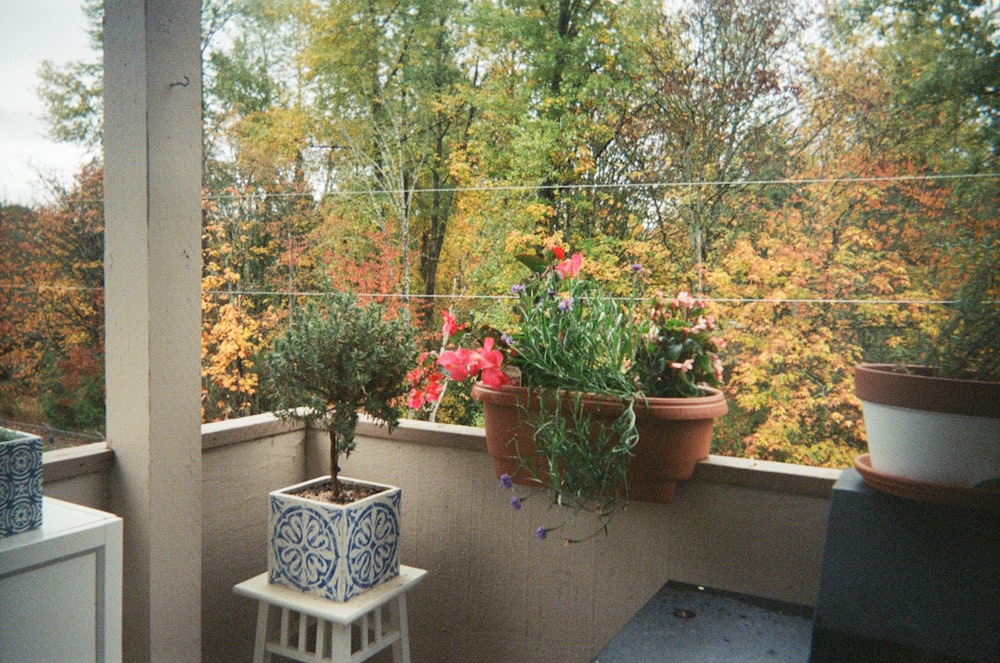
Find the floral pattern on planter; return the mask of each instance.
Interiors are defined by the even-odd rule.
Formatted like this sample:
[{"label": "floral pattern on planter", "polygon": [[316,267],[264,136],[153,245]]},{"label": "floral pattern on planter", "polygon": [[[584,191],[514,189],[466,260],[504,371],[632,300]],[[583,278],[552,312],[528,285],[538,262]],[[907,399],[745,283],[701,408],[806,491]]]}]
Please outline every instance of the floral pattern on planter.
[{"label": "floral pattern on planter", "polygon": [[270,504],[268,560],[269,582],[335,601],[344,601],[400,574],[398,551],[401,489],[381,485],[383,491],[348,505],[335,505],[294,495],[295,491],[327,480],[320,479],[270,493]]},{"label": "floral pattern on planter", "polygon": [[14,440],[0,442],[0,538],[40,528],[42,522],[42,476],[43,472],[41,439],[36,436],[20,434]]},{"label": "floral pattern on planter", "polygon": [[347,560],[349,575],[360,589],[370,589],[380,582],[398,574],[399,506],[399,496],[397,492],[395,503],[391,505],[384,502],[377,502],[367,506],[361,513],[349,512],[348,517],[355,521],[347,527],[351,533]]},{"label": "floral pattern on planter", "polygon": [[271,543],[279,567],[294,586],[303,591],[331,583],[338,561],[335,529],[342,513],[336,512],[329,514],[308,505],[295,505],[282,511],[280,503],[276,498],[272,498],[272,512],[278,512]]}]

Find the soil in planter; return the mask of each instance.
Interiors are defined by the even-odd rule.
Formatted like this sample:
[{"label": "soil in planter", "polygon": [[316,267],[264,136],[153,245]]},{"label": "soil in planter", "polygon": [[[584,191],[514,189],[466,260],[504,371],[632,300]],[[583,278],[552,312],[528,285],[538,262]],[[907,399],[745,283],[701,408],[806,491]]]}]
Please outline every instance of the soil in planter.
[{"label": "soil in planter", "polygon": [[384,491],[385,488],[350,482],[338,481],[340,492],[338,500],[334,498],[330,481],[318,484],[290,493],[296,496],[334,504],[345,505],[353,503]]}]

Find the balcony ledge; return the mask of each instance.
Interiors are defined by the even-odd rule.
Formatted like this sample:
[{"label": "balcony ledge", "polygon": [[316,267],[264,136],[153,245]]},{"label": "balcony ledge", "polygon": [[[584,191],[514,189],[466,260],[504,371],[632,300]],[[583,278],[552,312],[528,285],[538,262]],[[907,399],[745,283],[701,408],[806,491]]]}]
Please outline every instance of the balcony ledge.
[{"label": "balcony ledge", "polygon": [[[696,465],[693,481],[721,484],[823,498],[828,498],[841,470],[812,467],[760,460],[712,455]],[[358,436],[471,451],[486,451],[484,429],[473,427],[405,419],[391,434],[370,419],[363,419],[358,428]],[[270,413],[204,424],[202,428],[203,451],[270,437],[302,428],[301,424],[283,420]],[[53,482],[84,475],[109,471],[114,463],[114,453],[107,443],[102,442],[50,451],[44,454],[45,481]]]},{"label": "balcony ledge", "polygon": [[45,483],[56,482],[86,475],[104,473],[110,471],[114,464],[114,453],[104,441],[92,444],[70,447],[48,451],[43,454],[43,479]]},{"label": "balcony ledge", "polygon": [[[841,470],[836,469],[812,467],[769,461],[715,455],[711,455],[708,459],[698,462],[692,481],[729,485],[744,488],[752,488],[811,497],[829,498],[834,485],[840,476]],[[390,434],[370,420],[362,420],[358,428],[359,436],[384,439],[396,442],[403,442],[453,448],[469,451],[486,451],[485,433],[481,428],[412,420],[405,420]]]}]

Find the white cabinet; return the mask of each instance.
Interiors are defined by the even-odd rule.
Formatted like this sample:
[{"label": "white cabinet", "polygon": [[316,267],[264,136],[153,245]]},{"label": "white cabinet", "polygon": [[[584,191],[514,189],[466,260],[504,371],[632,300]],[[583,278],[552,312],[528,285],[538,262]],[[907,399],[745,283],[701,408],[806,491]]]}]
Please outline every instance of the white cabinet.
[{"label": "white cabinet", "polygon": [[43,501],[43,521],[40,529],[0,539],[0,663],[118,663],[121,659],[122,548],[122,521],[111,514],[46,497]]}]

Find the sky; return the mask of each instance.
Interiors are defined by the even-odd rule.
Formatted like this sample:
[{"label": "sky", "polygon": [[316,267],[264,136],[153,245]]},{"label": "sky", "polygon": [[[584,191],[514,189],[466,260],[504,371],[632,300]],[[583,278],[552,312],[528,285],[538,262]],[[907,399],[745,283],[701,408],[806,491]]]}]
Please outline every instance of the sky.
[{"label": "sky", "polygon": [[93,59],[84,27],[85,23],[80,0],[0,0],[0,202],[27,204],[45,202],[45,190],[40,181],[41,175],[51,175],[66,183],[71,182],[73,175],[87,159],[81,148],[54,142],[45,137],[45,126],[41,119],[44,109],[35,91],[39,82],[37,72],[42,60],[50,60],[59,66],[75,60]]}]

